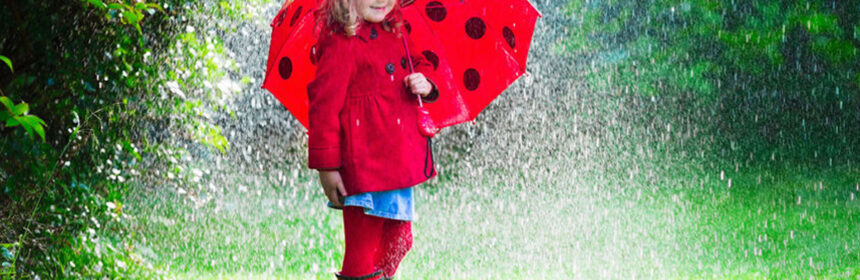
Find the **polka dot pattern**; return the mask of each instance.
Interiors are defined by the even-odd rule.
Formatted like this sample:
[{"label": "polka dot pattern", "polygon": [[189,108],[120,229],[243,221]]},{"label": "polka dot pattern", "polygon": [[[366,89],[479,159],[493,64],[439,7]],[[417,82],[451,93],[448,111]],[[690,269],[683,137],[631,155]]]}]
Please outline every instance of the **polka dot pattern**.
[{"label": "polka dot pattern", "polygon": [[290,23],[290,27],[294,26],[297,21],[301,15],[303,8],[304,7],[299,6],[292,16]]},{"label": "polka dot pattern", "polygon": [[422,55],[433,65],[434,69],[434,70],[438,70],[439,64],[439,57],[433,52],[429,50],[422,51]]},{"label": "polka dot pattern", "polygon": [[403,22],[403,26],[406,30],[408,35],[412,33],[412,27],[410,23],[408,21],[404,20]]},{"label": "polka dot pattern", "polygon": [[286,17],[287,13],[288,13],[288,9],[284,9],[278,16],[276,20],[276,26],[280,26],[283,22]]},{"label": "polka dot pattern", "polygon": [[464,73],[463,78],[463,82],[466,89],[470,91],[474,91],[479,87],[481,78],[479,72],[473,68],[468,68]]},{"label": "polka dot pattern", "polygon": [[389,74],[394,74],[396,68],[393,63],[387,63],[385,67],[386,72]]},{"label": "polka dot pattern", "polygon": [[293,68],[292,61],[287,57],[282,57],[280,61],[278,66],[280,77],[284,80],[288,80],[291,76]]},{"label": "polka dot pattern", "polygon": [[504,27],[502,33],[504,38],[506,42],[512,49],[516,47],[516,39],[515,35],[511,29],[507,27]]},{"label": "polka dot pattern", "polygon": [[425,7],[425,12],[430,19],[436,22],[441,22],[446,18],[447,14],[447,10],[441,2],[433,1],[428,3]]},{"label": "polka dot pattern", "polygon": [[369,37],[371,40],[376,39],[378,36],[378,32],[376,28],[374,27],[372,27],[370,32]]},{"label": "polka dot pattern", "polygon": [[465,29],[466,32],[469,37],[476,40],[482,38],[486,31],[486,26],[483,20],[477,17],[472,17],[466,22]]}]

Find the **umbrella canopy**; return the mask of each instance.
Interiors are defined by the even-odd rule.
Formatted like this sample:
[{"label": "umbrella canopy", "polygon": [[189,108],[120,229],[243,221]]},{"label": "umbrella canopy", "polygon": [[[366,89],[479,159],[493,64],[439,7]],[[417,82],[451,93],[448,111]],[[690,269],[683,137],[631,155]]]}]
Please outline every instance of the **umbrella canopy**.
[{"label": "umbrella canopy", "polygon": [[[404,29],[415,45],[410,47],[421,50],[420,54],[434,65],[434,80],[441,93],[437,102],[425,104],[437,126],[445,127],[474,119],[494,99],[525,72],[527,58],[536,20],[541,14],[526,0],[418,0],[402,2]],[[307,84],[314,78],[316,58],[316,38],[313,33],[315,21],[313,12],[321,1],[315,0],[295,0],[280,11],[272,23],[273,31],[267,67],[267,72],[263,87],[273,93],[304,126],[308,128],[308,109]]]}]

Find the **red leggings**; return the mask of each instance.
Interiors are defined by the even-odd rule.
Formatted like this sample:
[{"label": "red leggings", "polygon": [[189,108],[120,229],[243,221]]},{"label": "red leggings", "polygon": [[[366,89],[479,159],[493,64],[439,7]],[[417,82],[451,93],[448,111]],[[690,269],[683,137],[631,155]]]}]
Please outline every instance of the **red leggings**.
[{"label": "red leggings", "polygon": [[[412,246],[411,222],[406,221],[394,220],[364,214],[364,208],[348,206],[343,208],[343,214],[345,234],[345,253],[340,276],[358,277],[371,274],[381,270],[384,277],[393,277],[400,263]],[[367,279],[379,279],[377,277]]]}]

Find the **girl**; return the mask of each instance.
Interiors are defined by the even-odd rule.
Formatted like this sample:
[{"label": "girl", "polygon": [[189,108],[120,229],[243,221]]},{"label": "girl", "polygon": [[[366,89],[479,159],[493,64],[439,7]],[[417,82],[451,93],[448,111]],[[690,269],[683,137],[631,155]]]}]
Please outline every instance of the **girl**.
[{"label": "girl", "polygon": [[[436,175],[431,162],[425,162],[428,151],[428,140],[419,133],[416,94],[426,103],[438,99],[439,91],[428,76],[432,76],[433,66],[420,56],[407,59],[402,36],[408,37],[409,28],[403,24],[398,0],[324,0],[316,14],[319,38],[316,55],[317,71],[315,78],[308,86],[309,108],[309,167],[318,170],[320,182],[332,208],[343,209],[345,237],[345,252],[341,271],[335,275],[340,279],[391,279],[412,244],[411,223],[413,216],[412,187]],[[416,73],[410,73],[409,63],[413,63]]]}]

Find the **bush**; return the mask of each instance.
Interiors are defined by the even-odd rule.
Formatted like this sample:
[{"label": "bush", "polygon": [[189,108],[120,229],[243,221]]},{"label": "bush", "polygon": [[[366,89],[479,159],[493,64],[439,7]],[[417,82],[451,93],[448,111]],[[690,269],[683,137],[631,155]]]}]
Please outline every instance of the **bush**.
[{"label": "bush", "polygon": [[[14,113],[30,111],[34,114],[0,115],[10,119],[25,118],[24,129],[0,128],[0,187],[0,218],[0,242],[15,255],[4,260],[1,272],[12,276],[52,278],[107,277],[160,278],[157,270],[136,250],[130,221],[134,219],[122,211],[122,202],[129,189],[147,179],[162,184],[181,183],[182,170],[170,164],[183,153],[183,145],[170,145],[175,142],[198,143],[214,151],[224,152],[230,145],[206,114],[214,110],[229,110],[222,102],[241,87],[228,78],[233,64],[214,35],[197,35],[207,23],[191,20],[196,14],[241,17],[236,8],[224,1],[218,3],[177,0],[146,2],[127,0],[82,0],[78,1],[12,1],[0,14],[5,20],[0,23],[0,53],[15,63],[15,72],[0,70],[0,87],[7,96],[0,101]],[[150,166],[167,162],[168,172],[162,173]],[[184,131],[177,136],[164,131]],[[45,141],[33,141],[34,133]],[[226,27],[208,26],[208,31]],[[26,101],[16,105],[12,101]]]},{"label": "bush", "polygon": [[740,1],[718,0],[656,1],[588,1],[572,0],[566,7],[567,14],[580,24],[570,29],[568,38],[556,46],[558,50],[590,58],[595,63],[587,76],[590,85],[599,91],[619,92],[633,100],[659,101],[656,109],[667,119],[687,119],[719,138],[719,147],[746,156],[751,152],[768,156],[775,151],[798,153],[798,157],[812,156],[823,159],[853,154],[858,142],[856,124],[860,119],[860,66],[857,62],[860,43],[860,1]]}]

